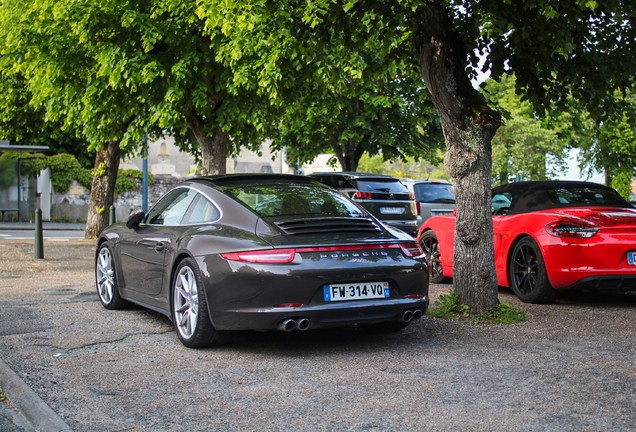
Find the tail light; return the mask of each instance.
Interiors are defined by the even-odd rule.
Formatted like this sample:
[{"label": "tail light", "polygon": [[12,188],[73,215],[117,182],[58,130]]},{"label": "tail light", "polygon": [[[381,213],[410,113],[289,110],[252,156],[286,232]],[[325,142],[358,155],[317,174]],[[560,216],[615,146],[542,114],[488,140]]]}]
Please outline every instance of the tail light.
[{"label": "tail light", "polygon": [[381,249],[395,249],[400,248],[406,257],[411,257],[418,256],[424,253],[419,244],[415,242],[411,243],[389,244],[354,245],[342,246],[305,247],[301,248],[274,249],[250,251],[241,252],[223,253],[221,255],[225,260],[244,262],[266,264],[281,264],[290,263],[294,260],[296,253],[321,253],[343,251],[369,251]]},{"label": "tail light", "polygon": [[220,254],[222,257],[228,260],[255,263],[265,263],[276,264],[289,263],[293,261],[295,256],[295,249],[272,249],[270,250],[263,250],[227,253]]},{"label": "tail light", "polygon": [[598,232],[599,228],[595,226],[566,220],[561,220],[547,223],[544,227],[548,233],[553,236],[563,238],[591,238]]},{"label": "tail light", "polygon": [[403,252],[405,256],[409,257],[413,257],[418,256],[424,254],[424,252],[420,245],[417,243],[404,243],[399,245]]},{"label": "tail light", "polygon": [[365,192],[357,191],[354,195],[355,198],[360,199],[372,199],[373,197],[372,193],[368,192]]},{"label": "tail light", "polygon": [[417,202],[416,203],[416,211],[418,216],[422,215],[421,214],[420,203],[419,201]]}]

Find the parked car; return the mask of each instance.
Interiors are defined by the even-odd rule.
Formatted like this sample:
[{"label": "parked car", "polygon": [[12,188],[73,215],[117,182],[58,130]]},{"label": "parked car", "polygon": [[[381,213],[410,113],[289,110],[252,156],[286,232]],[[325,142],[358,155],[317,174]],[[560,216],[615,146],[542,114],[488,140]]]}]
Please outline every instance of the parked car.
[{"label": "parked car", "polygon": [[347,195],[384,223],[400,229],[415,237],[417,231],[417,214],[413,194],[395,177],[377,174],[350,172],[323,172],[309,174],[308,176]]},{"label": "parked car", "polygon": [[424,179],[418,180],[403,178],[399,180],[408,187],[415,199],[417,216],[418,216],[417,223],[418,229],[422,223],[432,216],[452,214],[455,207],[455,197],[454,186],[446,180],[440,179]]},{"label": "parked car", "polygon": [[[499,286],[510,287],[523,302],[544,303],[554,301],[559,290],[632,290],[636,289],[636,209],[613,189],[596,183],[572,181],[529,181],[503,185],[493,189],[493,198],[502,195],[510,201],[509,206],[499,207],[493,217],[496,274]],[[443,282],[453,277],[454,232],[455,216],[436,216],[428,219],[421,227],[417,238],[429,256],[432,271],[431,282]]]},{"label": "parked car", "polygon": [[403,328],[426,312],[429,302],[427,264],[423,252],[413,237],[385,226],[349,198],[307,177],[275,174],[244,174],[194,178],[177,185],[169,191],[146,213],[134,212],[125,223],[112,224],[98,238],[95,266],[97,292],[102,305],[108,309],[120,309],[132,302],[166,315],[172,320],[178,337],[186,347],[218,346],[228,341],[231,330],[271,330],[290,331],[336,326],[357,325],[376,330],[393,331]]}]

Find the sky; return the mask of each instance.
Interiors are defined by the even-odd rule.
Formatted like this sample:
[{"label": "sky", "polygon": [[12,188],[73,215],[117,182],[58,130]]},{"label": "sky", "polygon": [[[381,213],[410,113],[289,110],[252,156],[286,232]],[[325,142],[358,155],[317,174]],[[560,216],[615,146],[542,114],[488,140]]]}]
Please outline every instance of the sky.
[{"label": "sky", "polygon": [[576,157],[578,152],[577,150],[571,150],[570,155],[568,161],[568,171],[558,178],[560,180],[578,180],[589,181],[604,184],[604,175],[600,173],[595,173],[592,177],[588,179],[583,173],[581,173],[577,165]]}]

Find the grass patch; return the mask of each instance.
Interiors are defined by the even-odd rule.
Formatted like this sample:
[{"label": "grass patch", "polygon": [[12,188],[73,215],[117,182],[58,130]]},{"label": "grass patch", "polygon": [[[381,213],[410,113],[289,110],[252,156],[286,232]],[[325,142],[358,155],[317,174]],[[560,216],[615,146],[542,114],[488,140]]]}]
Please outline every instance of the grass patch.
[{"label": "grass patch", "polygon": [[522,308],[512,306],[507,302],[498,304],[496,307],[486,310],[479,314],[473,314],[467,305],[459,303],[459,296],[451,290],[447,295],[440,295],[435,302],[433,308],[427,312],[427,315],[437,318],[470,320],[473,324],[481,323],[508,324],[522,322],[528,320],[528,315],[524,312]]},{"label": "grass patch", "polygon": [[2,401],[6,400],[6,396],[2,390],[0,388],[0,401]]}]

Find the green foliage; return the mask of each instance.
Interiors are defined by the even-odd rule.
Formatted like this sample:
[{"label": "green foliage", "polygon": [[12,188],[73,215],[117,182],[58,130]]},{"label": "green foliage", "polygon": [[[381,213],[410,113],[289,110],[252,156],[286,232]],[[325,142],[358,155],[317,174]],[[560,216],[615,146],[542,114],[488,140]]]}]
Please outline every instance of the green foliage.
[{"label": "green foliage", "polygon": [[448,294],[443,294],[438,297],[434,304],[433,308],[426,313],[429,315],[438,318],[457,318],[464,315],[460,310],[459,299],[459,295],[455,294],[452,289]]},{"label": "green foliage", "polygon": [[[555,127],[567,128],[569,123],[565,118],[558,125],[556,121],[551,122],[551,126],[537,117],[530,102],[523,102],[515,92],[515,77],[503,77],[499,83],[489,79],[483,87],[483,91],[486,98],[493,106],[497,107],[507,119],[504,124],[500,127],[492,141],[492,172],[496,185],[514,181],[516,175],[521,175],[524,180],[543,180],[555,178],[564,171],[567,164],[567,151],[568,141],[559,137]],[[561,125],[565,121],[567,125]]]},{"label": "green foliage", "polygon": [[507,302],[498,304],[495,308],[488,309],[478,315],[472,322],[478,323],[509,324],[526,321],[529,317],[521,308],[513,307]]},{"label": "green foliage", "polygon": [[69,189],[73,181],[76,180],[83,186],[90,189],[92,182],[91,172],[80,164],[74,156],[67,154],[60,154],[48,157],[40,154],[37,159],[23,162],[24,173],[35,176],[42,170],[50,167],[51,173],[51,180],[54,190],[60,193],[66,193]]},{"label": "green foliage", "polygon": [[529,318],[523,309],[511,306],[509,302],[499,303],[496,307],[486,310],[475,316],[471,312],[469,307],[464,304],[459,304],[459,296],[451,290],[448,294],[439,296],[431,310],[426,313],[429,315],[437,318],[456,319],[470,319],[471,323],[510,324],[525,321]]},{"label": "green foliage", "polygon": [[634,176],[634,168],[624,169],[620,170],[616,173],[612,179],[611,183],[611,187],[617,190],[618,193],[624,198],[629,201],[630,197],[632,180]]},{"label": "green foliage", "polygon": [[632,108],[628,108],[625,113],[620,113],[610,117],[600,124],[594,124],[591,133],[594,138],[581,144],[580,163],[581,167],[591,171],[603,172],[610,178],[610,185],[618,190],[625,197],[629,197],[629,184],[636,174],[636,128],[634,124],[634,119],[629,116],[630,110],[636,110],[636,94],[633,90],[625,95],[625,103]]},{"label": "green foliage", "polygon": [[[143,176],[143,172],[139,170],[131,169],[124,170],[119,170],[116,182],[115,189],[115,196],[116,196],[124,192],[135,190],[139,188],[139,181]],[[148,173],[148,185],[154,184],[154,178],[151,173]]]},{"label": "green foliage", "polygon": [[17,159],[3,155],[0,158],[0,188],[6,188],[12,185],[16,184],[17,178]]},{"label": "green foliage", "polygon": [[[451,179],[444,170],[443,166],[436,166],[425,160],[417,160],[412,157],[407,157],[405,161],[400,160],[394,161],[385,161],[383,157],[378,155],[372,156],[365,152],[360,160],[357,171],[391,175],[400,178],[408,178],[419,179],[434,178]],[[442,155],[434,160],[439,161]]]},{"label": "green foliage", "polygon": [[413,57],[411,28],[403,20],[409,9],[398,3],[385,7],[380,1],[367,6],[354,1],[342,6],[339,2],[323,1],[304,3],[274,2],[266,7],[248,6],[247,2],[228,2],[202,0],[197,11],[210,33],[222,33],[224,41],[216,52],[217,58],[231,71],[236,89],[252,89],[270,100],[275,109],[268,113],[269,121],[262,121],[262,129],[270,139],[274,150],[286,148],[290,160],[301,163],[313,160],[319,153],[334,153],[344,171],[356,171],[362,153],[381,155],[387,160],[434,159],[443,142],[439,121],[422,81],[417,62]]},{"label": "green foliage", "polygon": [[[65,193],[69,190],[73,180],[77,180],[82,186],[91,189],[93,177],[93,170],[89,170],[81,166],[74,156],[67,154],[61,154],[48,157],[43,155],[38,155],[37,159],[24,161],[22,165],[24,174],[35,176],[42,170],[50,167],[51,173],[51,179],[54,190],[59,193]],[[139,180],[142,179],[143,173],[139,170],[130,169],[128,170],[119,170],[115,187],[115,196],[123,192],[134,190],[139,188]],[[18,155],[14,153],[5,153],[0,159],[0,183],[12,171],[9,169],[1,169],[5,166],[15,166],[15,162]],[[99,174],[106,171],[106,167],[103,163],[96,171]],[[154,184],[154,177],[149,172],[148,177],[148,184]]]}]

